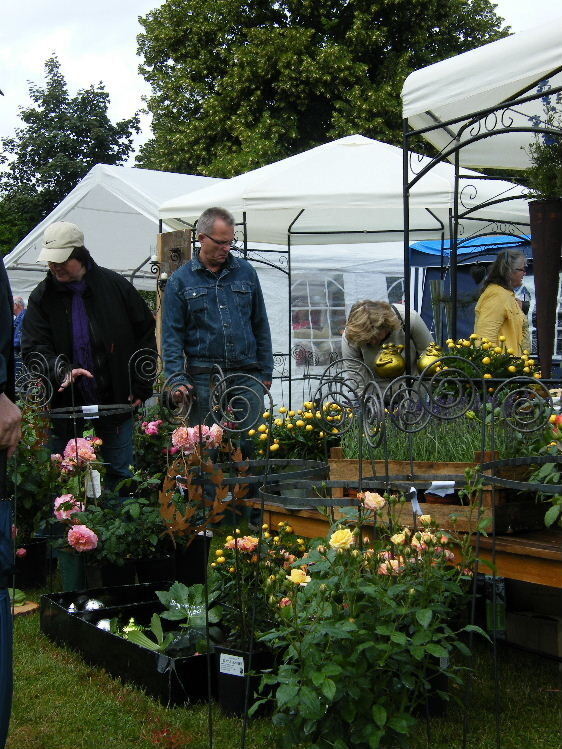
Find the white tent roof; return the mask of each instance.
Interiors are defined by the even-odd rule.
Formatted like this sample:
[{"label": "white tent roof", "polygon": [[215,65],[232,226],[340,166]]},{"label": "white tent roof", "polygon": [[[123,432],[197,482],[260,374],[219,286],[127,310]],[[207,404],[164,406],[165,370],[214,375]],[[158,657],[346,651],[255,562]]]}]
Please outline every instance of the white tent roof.
[{"label": "white tent roof", "polygon": [[[26,297],[45,275],[46,265],[36,264],[45,227],[55,221],[64,220],[76,223],[84,232],[86,245],[100,265],[111,268],[127,276],[154,252],[158,230],[158,207],[161,202],[219,180],[204,177],[101,164],[95,166],[51,213],[28,234],[4,259],[14,294],[20,294]],[[141,276],[136,286],[154,288],[154,277],[146,278],[143,284]]]},{"label": "white tent roof", "polygon": [[[351,135],[186,195],[169,200],[160,207],[160,216],[172,226],[179,228],[186,222],[193,223],[205,208],[216,205],[228,208],[240,222],[245,211],[249,241],[286,244],[288,228],[304,208],[293,227],[293,231],[314,233],[308,236],[295,236],[294,244],[330,244],[348,242],[385,242],[400,239],[403,231],[402,175],[402,149],[358,135]],[[438,238],[440,230],[438,223],[426,210],[431,209],[448,227],[448,213],[452,203],[454,181],[453,166],[439,163],[411,192],[410,207],[411,239]],[[515,200],[498,207],[493,206],[478,213],[481,218],[505,221],[528,221],[527,202]],[[468,206],[478,204],[502,191],[506,195],[517,195],[521,190],[509,182],[491,184],[478,183],[478,189],[464,192],[464,205]],[[417,172],[430,159],[414,156],[411,164]],[[379,232],[371,235],[350,232]]]},{"label": "white tent roof", "polygon": [[[517,97],[522,91],[529,95],[542,90],[546,78],[552,89],[562,84],[562,16],[551,19],[549,23],[505,38],[416,71],[407,78],[402,89],[403,114],[413,129],[419,129],[498,105]],[[477,140],[460,150],[460,163],[465,166],[523,169],[528,166],[529,160],[524,148],[534,137],[532,133],[512,133]],[[541,98],[501,113],[494,119],[492,115],[467,129],[461,140],[484,132],[491,127],[530,127],[532,116],[544,120],[545,112]],[[467,120],[448,126],[450,133],[441,128],[427,133],[423,136],[440,150],[451,142],[451,132],[455,135]]]}]

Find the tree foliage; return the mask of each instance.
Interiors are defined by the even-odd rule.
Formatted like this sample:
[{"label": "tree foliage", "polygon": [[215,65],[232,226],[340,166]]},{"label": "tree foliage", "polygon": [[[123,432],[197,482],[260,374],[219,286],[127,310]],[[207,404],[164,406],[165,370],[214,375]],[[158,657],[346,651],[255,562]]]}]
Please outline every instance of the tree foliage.
[{"label": "tree foliage", "polygon": [[12,248],[69,193],[86,173],[98,163],[119,164],[131,153],[133,132],[139,132],[137,116],[113,124],[108,117],[109,96],[102,83],[78,91],[74,97],[70,95],[57,58],[53,56],[45,62],[46,82],[44,88],[30,83],[29,92],[33,105],[20,110],[20,117],[26,126],[16,130],[15,137],[2,139],[2,152],[0,162],[5,164],[5,171],[0,172],[0,250],[4,253]]},{"label": "tree foliage", "polygon": [[358,133],[391,143],[400,143],[402,130],[400,92],[405,77],[415,69],[465,51],[508,34],[489,0],[250,0],[169,0],[140,19],[145,31],[138,37],[140,54],[145,58],[140,70],[154,91],[147,104],[153,116],[154,138],[142,147],[138,163],[152,168],[228,177],[345,135]]}]

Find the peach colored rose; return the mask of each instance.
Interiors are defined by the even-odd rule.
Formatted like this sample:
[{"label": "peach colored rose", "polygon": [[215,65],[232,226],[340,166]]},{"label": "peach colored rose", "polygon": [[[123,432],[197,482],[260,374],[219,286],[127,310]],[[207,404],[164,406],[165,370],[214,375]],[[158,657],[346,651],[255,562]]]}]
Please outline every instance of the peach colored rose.
[{"label": "peach colored rose", "polygon": [[364,494],[363,503],[366,509],[373,510],[371,511],[377,512],[384,508],[386,504],[386,499],[379,494],[375,492],[365,492]]},{"label": "peach colored rose", "polygon": [[98,536],[90,529],[84,525],[75,525],[70,528],[67,535],[68,542],[76,551],[80,552],[92,550],[96,548],[98,544]]},{"label": "peach colored rose", "polygon": [[84,511],[84,505],[76,500],[72,494],[64,494],[54,499],[54,515],[59,520],[69,520],[73,514]]}]

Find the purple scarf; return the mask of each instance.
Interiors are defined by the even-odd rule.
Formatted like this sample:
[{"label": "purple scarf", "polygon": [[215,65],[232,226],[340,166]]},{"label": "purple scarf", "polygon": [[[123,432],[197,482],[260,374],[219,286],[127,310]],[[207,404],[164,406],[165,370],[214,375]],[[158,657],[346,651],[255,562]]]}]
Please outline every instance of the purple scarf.
[{"label": "purple scarf", "polygon": [[[89,321],[83,295],[87,288],[86,282],[83,278],[82,281],[70,282],[65,285],[72,291],[72,307],[71,311],[73,343],[73,367],[83,368],[91,372],[95,377],[93,352],[89,328]],[[85,404],[96,404],[97,398],[95,379],[80,377],[76,382],[77,386],[81,393]]]}]

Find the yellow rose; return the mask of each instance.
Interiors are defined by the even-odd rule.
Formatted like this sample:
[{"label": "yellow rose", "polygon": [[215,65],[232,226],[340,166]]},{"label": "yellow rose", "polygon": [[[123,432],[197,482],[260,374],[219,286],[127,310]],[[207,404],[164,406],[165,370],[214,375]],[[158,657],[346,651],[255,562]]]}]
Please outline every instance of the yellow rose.
[{"label": "yellow rose", "polygon": [[515,366],[511,365],[508,367],[508,371],[512,373],[516,373],[517,372],[517,368]]},{"label": "yellow rose", "polygon": [[527,366],[523,368],[523,372],[527,374],[530,373],[530,368]]},{"label": "yellow rose", "polygon": [[283,420],[279,418],[277,418],[274,420],[274,424],[277,426],[281,426],[283,424]]},{"label": "yellow rose", "polygon": [[270,417],[270,413],[269,411],[265,411],[262,416],[263,416],[264,419],[268,419]]},{"label": "yellow rose", "polygon": [[307,585],[311,579],[302,569],[292,569],[290,575],[287,576],[287,579],[296,584],[303,586]]},{"label": "yellow rose", "polygon": [[249,437],[250,436],[254,436],[256,434],[256,430],[252,429],[251,428],[248,432]]},{"label": "yellow rose", "polygon": [[308,402],[303,403],[303,407],[307,409],[308,410],[312,409],[314,406],[315,405],[311,402],[307,401]]},{"label": "yellow rose", "polygon": [[270,452],[274,452],[278,450],[279,448],[279,444],[273,443],[275,444],[271,444],[269,450],[270,448]]},{"label": "yellow rose", "polygon": [[279,408],[279,413],[283,414],[287,413],[287,410],[289,410],[285,407],[283,406]]},{"label": "yellow rose", "polygon": [[263,433],[267,431],[267,427],[265,424],[262,424],[258,427],[258,431]]},{"label": "yellow rose", "polygon": [[422,515],[420,516],[419,517],[419,522],[424,525],[428,525],[432,523],[432,519],[430,515]]},{"label": "yellow rose", "polygon": [[292,418],[293,417],[295,416],[295,411],[291,410],[288,412],[288,416]]},{"label": "yellow rose", "polygon": [[263,441],[268,439],[268,434],[266,433],[262,433],[261,435],[260,433],[259,439]]},{"label": "yellow rose", "polygon": [[391,542],[396,545],[401,545],[405,543],[406,541],[406,536],[404,532],[394,534],[390,539]]},{"label": "yellow rose", "polygon": [[502,348],[500,347],[495,347],[494,350],[495,353],[502,353]]},{"label": "yellow rose", "polygon": [[483,378],[489,379],[493,377],[492,376],[490,373],[485,373],[483,376]]},{"label": "yellow rose", "polygon": [[498,339],[500,342],[504,342],[506,339],[506,337],[502,335],[500,335]]},{"label": "yellow rose", "polygon": [[292,429],[294,428],[294,424],[290,423],[287,424],[287,429]]},{"label": "yellow rose", "polygon": [[319,437],[322,438],[324,437],[324,432],[322,431],[319,433]]},{"label": "yellow rose", "polygon": [[482,359],[482,363],[485,365],[489,365],[491,362],[491,361],[490,357],[487,356]]},{"label": "yellow rose", "polygon": [[314,414],[310,411],[308,411],[304,413],[304,418],[306,419],[310,419],[314,418]]},{"label": "yellow rose", "polygon": [[313,425],[309,424],[307,424],[305,428],[307,432],[308,431],[312,431],[314,429]]},{"label": "yellow rose", "polygon": [[301,427],[305,426],[305,422],[300,419],[296,421],[296,425],[297,427]]},{"label": "yellow rose", "polygon": [[339,549],[349,549],[353,542],[353,536],[352,532],[348,529],[342,529],[334,532],[331,536],[328,542],[332,548]]}]

